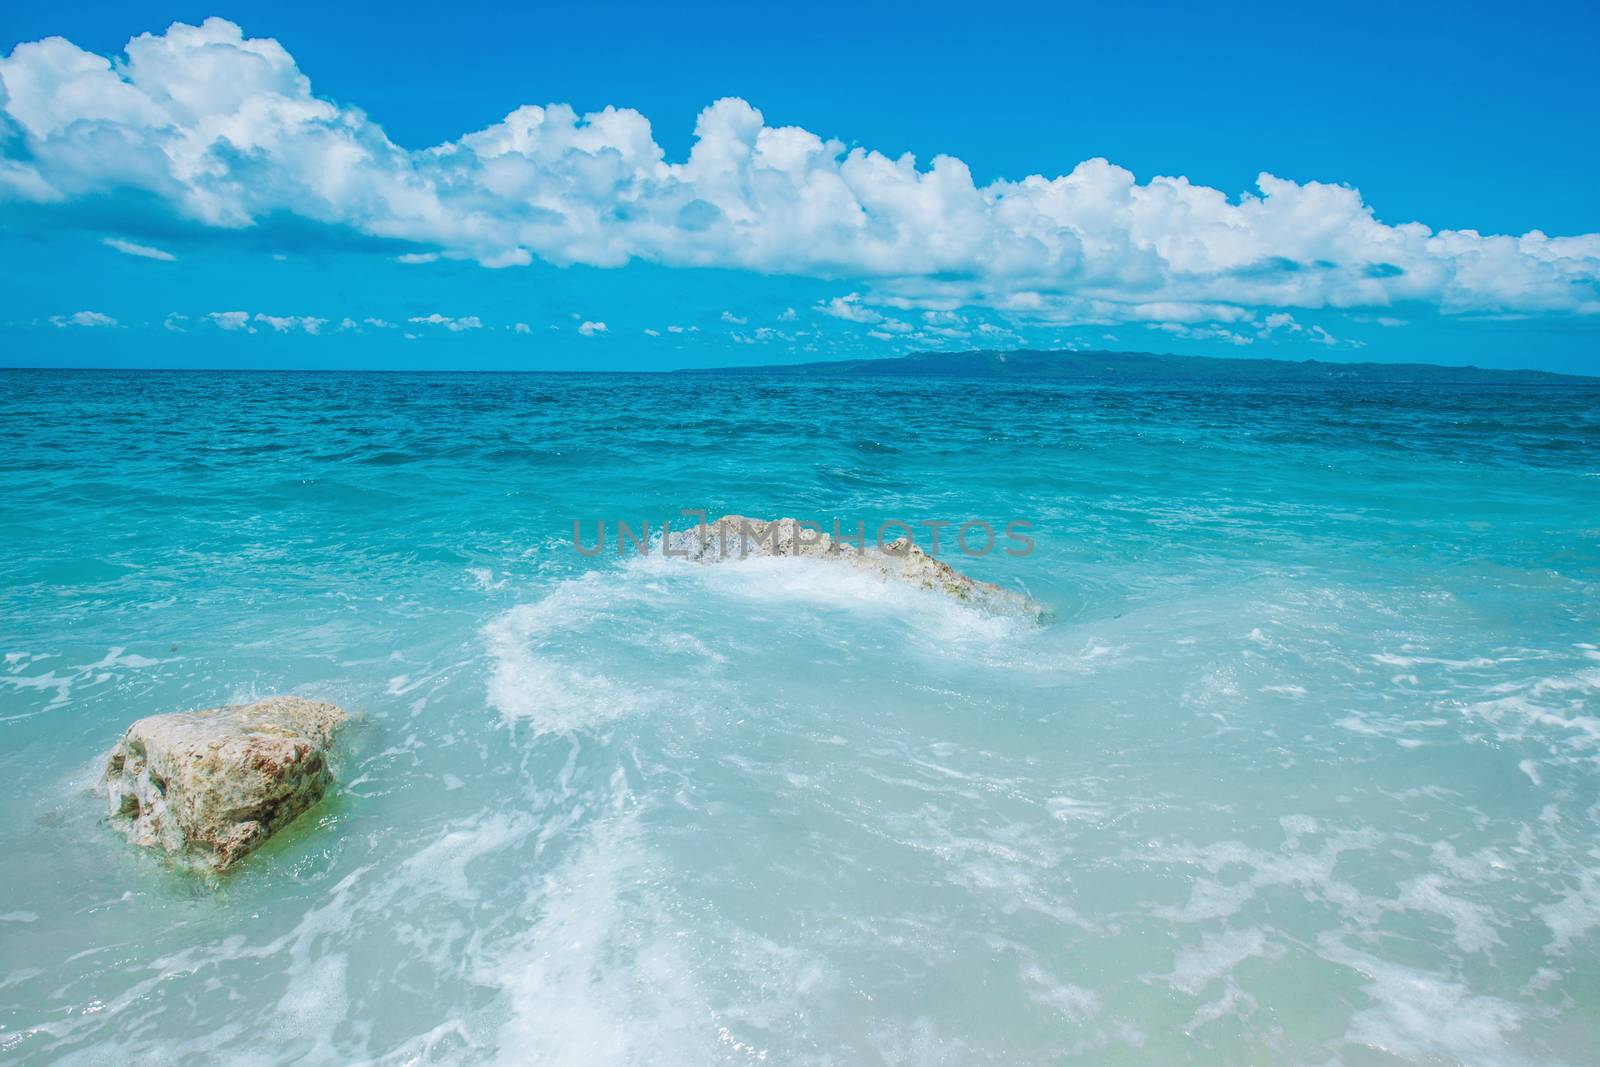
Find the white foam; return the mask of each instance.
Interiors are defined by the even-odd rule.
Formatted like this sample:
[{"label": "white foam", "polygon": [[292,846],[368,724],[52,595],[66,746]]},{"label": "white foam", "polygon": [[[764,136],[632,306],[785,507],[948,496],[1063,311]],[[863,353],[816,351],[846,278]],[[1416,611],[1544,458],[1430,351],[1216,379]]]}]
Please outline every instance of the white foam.
[{"label": "white foam", "polygon": [[349,1009],[347,959],[343,953],[325,952],[307,958],[289,972],[289,987],[277,1003],[274,1013],[273,1028],[280,1039],[311,1037],[314,1048],[303,1057],[309,1062],[335,1062],[339,1057],[332,1041],[335,1028],[347,1015]]},{"label": "white foam", "polygon": [[1153,848],[1137,858],[1187,867],[1198,866],[1215,875],[1234,867],[1244,868],[1245,876],[1227,882],[1217,878],[1192,878],[1189,898],[1180,907],[1158,906],[1151,909],[1153,915],[1180,923],[1198,923],[1233,917],[1264,888],[1298,888],[1307,898],[1328,900],[1366,920],[1378,909],[1376,903],[1333,875],[1343,852],[1374,848],[1383,837],[1368,829],[1330,831],[1316,852],[1300,848],[1300,835],[1315,832],[1305,817],[1290,816],[1285,824],[1286,838],[1283,848],[1273,851],[1255,848],[1238,841],[1221,841],[1198,847],[1188,843]]},{"label": "white foam", "polygon": [[1255,997],[1230,983],[1221,996],[1200,1006],[1183,1026],[1185,1033],[1191,1033],[1209,1023],[1228,1018],[1245,1018],[1260,1006]]},{"label": "white foam", "polygon": [[479,890],[468,873],[469,867],[482,858],[499,853],[531,836],[538,826],[532,817],[522,813],[497,813],[483,814],[447,831],[408,857],[402,866],[406,881],[415,885],[435,884],[450,895],[463,900],[475,899]]},{"label": "white foam", "polygon": [[1265,929],[1261,927],[1202,934],[1201,945],[1182,950],[1177,954],[1172,972],[1164,977],[1174,988],[1191,995],[1200,993],[1210,983],[1226,976],[1247,959],[1280,954],[1282,950],[1268,941]]},{"label": "white foam", "polygon": [[708,566],[654,558],[635,560],[632,565],[697,579],[708,592],[726,598],[760,605],[797,604],[823,609],[890,616],[917,630],[945,640],[973,639],[998,642],[1031,626],[1018,619],[991,614],[941,593],[882,578],[871,572],[826,561],[800,557],[751,557]]},{"label": "white foam", "polygon": [[1492,848],[1483,848],[1466,857],[1460,856],[1454,846],[1449,841],[1440,841],[1432,845],[1431,856],[1433,863],[1454,878],[1461,881],[1479,883],[1494,881],[1505,877],[1511,870],[1511,864]]},{"label": "white foam", "polygon": [[[617,607],[627,591],[614,579],[592,574],[558,584],[549,594],[539,601],[514,607],[491,622],[484,631],[494,664],[488,687],[489,702],[509,718],[530,720],[543,732],[564,733],[600,725],[634,711],[644,703],[641,692],[569,661],[552,650],[555,639],[566,629],[593,624],[596,619],[614,622]],[[634,620],[633,625],[645,625],[644,620]]]},{"label": "white foam", "polygon": [[81,671],[87,672],[112,667],[123,667],[133,669],[142,669],[173,661],[153,659],[136,654],[127,654],[124,647],[118,646],[110,649],[100,661],[75,668]]},{"label": "white foam", "polygon": [[[488,688],[489,702],[508,718],[531,721],[540,732],[564,733],[601,727],[674,695],[688,700],[693,679],[728,663],[729,649],[771,632],[771,612],[784,611],[783,625],[805,629],[818,640],[838,640],[836,614],[851,614],[864,623],[887,621],[921,654],[1016,662],[1015,639],[1038,629],[1028,620],[995,615],[946,596],[819,559],[754,557],[708,565],[647,555],[555,583],[541,598],[506,611],[485,626],[484,635],[493,664]],[[675,657],[670,668],[643,681],[633,669],[640,660],[664,655]],[[705,632],[689,632],[680,621],[687,610],[704,621]],[[1106,654],[1102,648],[1089,651],[1090,659]]]},{"label": "white foam", "polygon": [[472,578],[477,589],[486,592],[498,591],[506,586],[510,579],[503,577],[495,581],[493,571],[485,567],[467,568],[467,572]]},{"label": "white foam", "polygon": [[523,933],[476,968],[478,980],[501,988],[504,1011],[496,1039],[496,1062],[518,1065],[534,1062],[559,1065],[713,1062],[722,1040],[710,1022],[716,1016],[694,985],[692,965],[670,922],[650,901],[628,893],[630,888],[648,882],[649,857],[638,841],[634,817],[625,814],[604,820],[593,829],[591,839],[545,879],[528,905],[530,922]]},{"label": "white foam", "polygon": [[1406,656],[1387,653],[1379,653],[1372,656],[1373,660],[1379,664],[1402,668],[1408,668],[1427,665],[1444,667],[1453,670],[1482,669],[1519,661],[1515,658],[1495,659],[1481,656],[1462,659],[1410,655]]},{"label": "white foam", "polygon": [[1103,1009],[1103,1000],[1100,995],[1089,989],[1058,979],[1037,962],[1030,961],[1021,967],[1021,977],[1030,987],[1030,995],[1035,1002],[1042,1004],[1070,1020],[1081,1023],[1099,1014]]},{"label": "white foam", "polygon": [[1452,925],[1454,942],[1463,952],[1481,952],[1503,943],[1494,929],[1498,921],[1492,908],[1452,896],[1444,891],[1444,879],[1435,873],[1411,879],[1402,885],[1398,901],[1400,907],[1441,916]]},{"label": "white foam", "polygon": [[1534,909],[1553,935],[1552,950],[1564,953],[1573,942],[1600,924],[1600,868],[1592,868],[1580,872],[1577,886],[1563,893],[1557,901]]},{"label": "white foam", "polygon": [[[28,676],[21,676],[14,674],[0,676],[0,683],[5,683],[18,690],[36,690],[43,691],[54,690],[55,694],[49,703],[53,705],[65,704],[69,698],[73,684],[78,676],[58,677],[52,669],[44,675]],[[28,717],[32,712],[0,717],[0,721],[8,721]]]},{"label": "white foam", "polygon": [[1509,1038],[1522,1024],[1524,1014],[1506,1000],[1473,993],[1467,986],[1445,977],[1392,962],[1350,948],[1332,934],[1318,938],[1323,957],[1363,974],[1371,1005],[1352,1014],[1345,1040],[1395,1057],[1420,1061],[1436,1058],[1448,1061],[1509,1067],[1526,1061],[1509,1046]]}]

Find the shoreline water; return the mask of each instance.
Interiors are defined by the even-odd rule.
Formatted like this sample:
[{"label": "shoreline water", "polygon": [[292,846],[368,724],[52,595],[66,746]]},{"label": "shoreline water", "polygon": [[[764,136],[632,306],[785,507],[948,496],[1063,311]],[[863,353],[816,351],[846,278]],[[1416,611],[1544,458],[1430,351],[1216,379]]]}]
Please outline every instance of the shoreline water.
[{"label": "shoreline water", "polygon": [[[996,405],[954,380],[752,388],[749,379],[596,376],[44,375],[0,396],[1,487],[0,611],[9,621],[0,676],[0,846],[15,870],[0,898],[0,1048],[21,1063],[194,1058],[323,1062],[698,1062],[1151,1060],[1580,1063],[1599,1036],[1581,1004],[1600,974],[1594,787],[1600,744],[1600,539],[1600,413],[1587,395],[1545,390],[1150,389],[995,383]],[[80,777],[132,718],[285,692],[334,701],[360,718],[333,794],[215,887],[198,888],[110,833]],[[1032,555],[956,561],[978,581],[1021,582],[1057,615],[1044,627],[808,560],[586,560],[569,551],[572,514],[668,514],[688,499],[723,515],[1025,514],[1037,523]]]}]

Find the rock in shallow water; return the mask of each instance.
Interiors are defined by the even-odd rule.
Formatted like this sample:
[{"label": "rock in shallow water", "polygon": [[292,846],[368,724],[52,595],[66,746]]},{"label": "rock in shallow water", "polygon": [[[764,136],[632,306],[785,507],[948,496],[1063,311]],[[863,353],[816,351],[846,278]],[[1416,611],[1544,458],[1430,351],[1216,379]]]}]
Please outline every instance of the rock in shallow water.
[{"label": "rock in shallow water", "polygon": [[999,614],[1020,614],[1041,622],[1049,616],[1045,608],[1029,597],[993,584],[976,581],[927,553],[906,537],[875,547],[858,548],[852,541],[838,540],[789,516],[770,521],[730,515],[673,535],[672,552],[699,562],[717,562],[754,556],[814,558],[841,563],[879,577],[938,592]]},{"label": "rock in shallow water", "polygon": [[111,819],[137,844],[180,854],[219,871],[226,869],[319,800],[332,780],[327,755],[334,733],[347,717],[336,705],[282,695],[250,704],[152,716],[133,723],[111,752],[103,780]]}]

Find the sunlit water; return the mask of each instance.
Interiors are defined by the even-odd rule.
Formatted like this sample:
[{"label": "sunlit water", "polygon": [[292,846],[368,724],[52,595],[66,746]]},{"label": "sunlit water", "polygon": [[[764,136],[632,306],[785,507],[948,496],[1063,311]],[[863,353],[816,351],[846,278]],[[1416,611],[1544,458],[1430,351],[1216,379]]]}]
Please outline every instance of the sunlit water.
[{"label": "sunlit water", "polygon": [[[1600,391],[1582,389],[1206,388],[693,377],[24,373],[0,374],[0,861],[0,1052],[19,1063],[1042,1063],[1593,1063],[1600,1032]],[[112,833],[89,790],[103,753],[131,719],[281,692],[331,699],[353,711],[333,796],[219,883],[181,874]],[[686,563],[577,555],[571,521],[671,519],[683,508],[823,519],[1033,521],[1034,554],[950,560],[973,575],[1027,590],[1055,613],[1041,626],[811,562]]]}]

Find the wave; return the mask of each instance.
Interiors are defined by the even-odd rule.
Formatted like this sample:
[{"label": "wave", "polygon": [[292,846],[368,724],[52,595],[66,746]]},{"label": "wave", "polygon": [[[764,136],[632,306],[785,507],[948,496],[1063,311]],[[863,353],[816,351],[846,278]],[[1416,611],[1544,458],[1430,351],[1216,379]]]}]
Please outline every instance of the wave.
[{"label": "wave", "polygon": [[539,732],[564,733],[597,728],[650,707],[695,702],[704,697],[703,685],[733,656],[770,641],[836,646],[855,637],[876,642],[891,638],[891,654],[986,661],[1011,658],[1038,628],[1029,620],[993,614],[943,595],[827,561],[788,557],[753,557],[710,566],[656,556],[638,557],[558,582],[539,599],[511,608],[488,623],[483,633],[492,662],[488,691],[490,704],[509,719],[530,721]]}]

